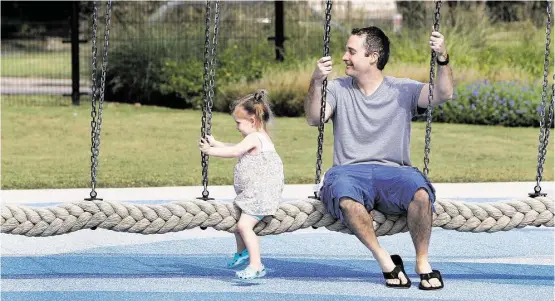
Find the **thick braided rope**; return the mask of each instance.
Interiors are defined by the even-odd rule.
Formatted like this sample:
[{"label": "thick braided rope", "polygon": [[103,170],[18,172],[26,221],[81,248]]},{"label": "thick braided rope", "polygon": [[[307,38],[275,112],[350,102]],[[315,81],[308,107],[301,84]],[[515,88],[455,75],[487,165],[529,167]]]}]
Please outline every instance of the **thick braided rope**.
[{"label": "thick braided rope", "polygon": [[[234,232],[240,212],[229,202],[190,200],[157,205],[128,204],[109,201],[80,201],[47,208],[35,208],[23,206],[2,206],[0,224],[2,233],[31,236],[53,236],[96,227],[115,231],[146,234],[159,234],[180,231],[197,227],[205,228],[209,227],[223,231]],[[488,232],[505,231],[530,226],[554,227],[554,201],[546,197],[536,197],[503,202],[487,203],[466,203],[461,201],[437,200],[435,204],[436,211],[433,215],[433,226],[465,232]],[[284,202],[274,216],[268,216],[258,223],[254,230],[259,235],[279,234],[309,227],[325,227],[330,230],[346,233],[351,233],[340,221],[327,214],[323,204],[318,200],[306,198],[298,201]],[[408,231],[406,220],[406,216],[388,216],[373,210],[374,228],[378,236],[395,234]]]}]

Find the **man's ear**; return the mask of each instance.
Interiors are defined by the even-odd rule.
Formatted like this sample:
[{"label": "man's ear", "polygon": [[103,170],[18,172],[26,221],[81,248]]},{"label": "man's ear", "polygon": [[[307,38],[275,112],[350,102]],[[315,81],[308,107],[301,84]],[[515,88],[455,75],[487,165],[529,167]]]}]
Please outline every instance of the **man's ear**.
[{"label": "man's ear", "polygon": [[375,52],[371,52],[369,56],[370,58],[370,63],[373,64],[377,64],[379,58],[379,54]]}]

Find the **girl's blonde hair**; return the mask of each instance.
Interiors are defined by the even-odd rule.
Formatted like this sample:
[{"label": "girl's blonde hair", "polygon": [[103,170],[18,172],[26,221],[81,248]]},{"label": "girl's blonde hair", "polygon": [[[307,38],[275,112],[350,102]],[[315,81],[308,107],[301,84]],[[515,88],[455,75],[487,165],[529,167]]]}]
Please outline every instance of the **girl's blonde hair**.
[{"label": "girl's blonde hair", "polygon": [[255,125],[257,129],[262,129],[266,130],[266,125],[270,122],[273,117],[273,113],[271,110],[268,100],[268,92],[264,89],[260,89],[253,93],[245,96],[235,101],[232,105],[232,112],[237,112],[237,108],[241,107],[246,111],[248,115],[253,115],[255,118]]}]

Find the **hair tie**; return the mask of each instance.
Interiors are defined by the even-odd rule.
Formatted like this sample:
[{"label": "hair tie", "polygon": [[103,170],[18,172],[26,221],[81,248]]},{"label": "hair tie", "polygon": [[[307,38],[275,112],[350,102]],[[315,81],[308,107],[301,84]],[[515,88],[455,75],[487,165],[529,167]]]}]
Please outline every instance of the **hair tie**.
[{"label": "hair tie", "polygon": [[263,104],[264,102],[265,91],[263,90],[261,90],[254,93],[254,101],[255,103],[259,103]]}]

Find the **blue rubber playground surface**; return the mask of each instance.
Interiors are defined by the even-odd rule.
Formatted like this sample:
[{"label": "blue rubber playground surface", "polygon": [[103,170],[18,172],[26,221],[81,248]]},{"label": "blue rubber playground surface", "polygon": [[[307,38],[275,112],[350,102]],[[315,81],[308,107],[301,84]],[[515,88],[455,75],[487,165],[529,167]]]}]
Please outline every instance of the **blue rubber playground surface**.
[{"label": "blue rubber playground surface", "polygon": [[[43,238],[1,234],[1,300],[8,300],[439,300],[543,300],[554,300],[554,228],[527,227],[522,229],[493,233],[467,233],[434,228],[430,248],[430,260],[433,268],[441,270],[446,287],[438,291],[419,291],[418,286],[419,279],[414,270],[414,249],[408,232],[380,237],[380,243],[392,254],[400,254],[405,262],[405,268],[413,283],[412,288],[403,290],[386,288],[379,266],[368,251],[354,236],[322,229],[306,229],[284,234],[261,237],[263,262],[269,272],[265,278],[248,282],[235,280],[234,271],[226,268],[226,262],[236,249],[233,234],[209,229],[205,230],[195,229],[174,233],[151,235],[123,233],[100,229],[79,231],[63,235]],[[45,199],[40,203],[26,202],[30,206],[52,206],[56,204]],[[493,198],[473,198],[472,201],[492,201]],[[149,200],[134,200],[145,204]]]}]

